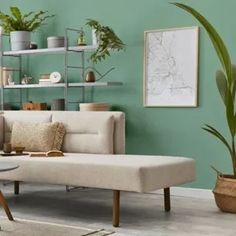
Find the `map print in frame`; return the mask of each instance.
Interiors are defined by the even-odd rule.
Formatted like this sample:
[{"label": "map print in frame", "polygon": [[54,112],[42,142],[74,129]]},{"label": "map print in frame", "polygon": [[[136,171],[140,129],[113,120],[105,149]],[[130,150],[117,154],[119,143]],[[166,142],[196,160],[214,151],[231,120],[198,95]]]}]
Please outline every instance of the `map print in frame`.
[{"label": "map print in frame", "polygon": [[144,36],[144,106],[149,107],[197,107],[198,71],[198,49],[199,27],[188,27],[186,28],[176,28],[161,30],[145,31]]}]

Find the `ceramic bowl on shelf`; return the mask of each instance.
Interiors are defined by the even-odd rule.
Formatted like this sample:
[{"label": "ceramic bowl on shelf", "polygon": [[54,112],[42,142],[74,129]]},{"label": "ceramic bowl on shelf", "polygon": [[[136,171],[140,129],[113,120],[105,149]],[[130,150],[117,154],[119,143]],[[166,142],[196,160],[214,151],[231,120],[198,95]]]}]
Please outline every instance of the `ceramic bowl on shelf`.
[{"label": "ceramic bowl on shelf", "polygon": [[47,40],[47,44],[48,48],[51,48],[64,47],[65,43],[65,37],[63,36],[50,36],[52,37],[48,37]]},{"label": "ceramic bowl on shelf", "polygon": [[16,146],[12,149],[15,150],[16,153],[19,154],[23,153],[23,152],[25,149],[25,147],[21,146]]}]

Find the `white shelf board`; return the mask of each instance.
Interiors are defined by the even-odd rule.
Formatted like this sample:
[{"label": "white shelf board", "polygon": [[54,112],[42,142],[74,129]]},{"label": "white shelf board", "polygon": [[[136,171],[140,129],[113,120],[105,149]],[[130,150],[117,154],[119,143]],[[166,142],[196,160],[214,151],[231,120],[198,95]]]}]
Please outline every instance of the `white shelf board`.
[{"label": "white shelf board", "polygon": [[[34,49],[25,50],[15,51],[7,51],[3,52],[3,55],[5,56],[9,56],[26,55],[34,55],[51,54],[61,54],[65,53],[66,50],[65,47],[59,47],[57,48],[52,48]],[[77,52],[90,51],[91,51],[95,50],[97,46],[92,45],[89,45],[85,46],[72,46],[67,49],[72,50]]]},{"label": "white shelf board", "polygon": [[69,87],[91,87],[95,86],[93,87],[106,86],[120,86],[124,84],[122,82],[118,82],[114,81],[112,82],[92,82],[76,83],[69,83]]},{"label": "white shelf board", "polygon": [[31,88],[44,88],[59,87],[65,87],[65,83],[60,83],[56,84],[48,84],[50,85],[46,84],[25,84],[9,85],[4,86],[4,89],[16,89]]},{"label": "white shelf board", "polygon": [[[27,84],[23,85],[23,84],[12,85],[8,85],[4,86],[4,89],[16,89],[33,88],[53,88],[64,87],[67,85],[64,83],[58,83],[54,84]],[[87,82],[79,83],[68,83],[68,87],[91,87],[108,86],[120,86],[124,84],[121,82],[117,82],[113,81],[115,82],[101,82],[85,83]]]}]

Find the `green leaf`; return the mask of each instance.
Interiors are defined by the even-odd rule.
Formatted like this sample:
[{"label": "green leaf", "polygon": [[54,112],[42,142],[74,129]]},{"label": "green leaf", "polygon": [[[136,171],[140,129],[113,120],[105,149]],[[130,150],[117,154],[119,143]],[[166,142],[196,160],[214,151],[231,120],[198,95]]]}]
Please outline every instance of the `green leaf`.
[{"label": "green leaf", "polygon": [[98,42],[98,47],[94,53],[90,56],[90,60],[95,63],[99,62],[99,61],[103,60],[108,56],[110,56],[109,49],[113,49],[117,51],[124,49],[125,45],[121,40],[110,27],[101,25],[98,21],[91,19],[87,19],[87,21],[86,25],[88,25],[94,29],[96,30],[96,34],[99,44]]},{"label": "green leaf", "polygon": [[225,105],[227,105],[226,101],[227,91],[228,90],[227,87],[227,80],[223,71],[219,70],[216,73],[216,83],[220,94]]},{"label": "green leaf", "polygon": [[233,76],[233,80],[232,91],[233,101],[235,101],[236,87],[236,65],[233,64],[232,66]]},{"label": "green leaf", "polygon": [[7,33],[11,31],[17,31],[21,30],[26,31],[30,31],[34,30],[42,25],[42,24],[46,19],[55,16],[53,15],[47,15],[47,11],[40,11],[36,13],[32,12],[32,11],[22,16],[22,14],[19,8],[15,7],[11,7],[10,10],[12,14],[12,16],[10,16],[1,12],[0,13],[0,17],[1,25],[3,25],[5,33],[6,32]]},{"label": "green leaf", "polygon": [[226,114],[227,120],[231,135],[233,138],[235,135],[235,131],[236,125],[234,117],[234,103],[231,92],[230,92],[228,88],[226,99]]},{"label": "green leaf", "polygon": [[222,134],[213,127],[209,125],[206,125],[206,127],[202,127],[202,129],[208,132],[219,139],[227,148],[229,150],[230,154],[232,154],[232,150],[230,146],[227,141]]},{"label": "green leaf", "polygon": [[18,7],[10,7],[10,10],[12,14],[16,19],[17,20],[20,22],[22,22],[22,15]]},{"label": "green leaf", "polygon": [[207,19],[194,9],[193,8],[183,4],[179,3],[171,3],[178,7],[183,9],[191,14],[203,25],[207,32],[212,42],[217,54],[227,76],[228,82],[231,88],[232,78],[233,77],[232,72],[231,59],[227,49],[223,41],[213,26],[209,23]]}]

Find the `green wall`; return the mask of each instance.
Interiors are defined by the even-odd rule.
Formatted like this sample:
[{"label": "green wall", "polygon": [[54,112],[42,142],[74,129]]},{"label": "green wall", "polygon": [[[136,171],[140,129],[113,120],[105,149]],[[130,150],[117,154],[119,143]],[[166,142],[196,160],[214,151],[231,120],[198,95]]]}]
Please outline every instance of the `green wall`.
[{"label": "green wall", "polygon": [[[195,159],[197,164],[197,181],[186,186],[201,188],[212,188],[215,180],[215,173],[210,169],[211,164],[223,171],[231,171],[230,160],[226,151],[222,145],[203,131],[200,127],[207,122],[214,125],[227,133],[223,106],[216,89],[215,80],[215,72],[219,65],[216,55],[205,31],[201,28],[200,36],[199,75],[199,107],[195,108],[144,108],[142,104],[143,54],[143,32],[147,30],[174,27],[194,26],[199,24],[191,16],[172,5],[168,4],[169,0],[89,0],[84,1],[78,0],[20,0],[0,0],[0,9],[5,12],[11,4],[19,6],[25,11],[44,9],[56,14],[55,18],[34,35],[34,40],[38,42],[41,47],[46,46],[46,37],[52,35],[63,35],[65,27],[81,27],[87,18],[94,18],[112,27],[124,41],[127,47],[125,52],[114,54],[113,57],[98,65],[99,71],[105,71],[114,65],[117,69],[106,79],[124,82],[124,86],[115,88],[99,88],[94,91],[94,100],[99,101],[106,101],[114,105],[114,109],[125,111],[127,118],[127,152],[134,154],[149,154],[172,155],[191,157]],[[236,46],[235,14],[236,4],[235,0],[187,0],[181,1],[193,6],[209,19],[217,28],[228,46],[234,61]],[[39,73],[50,72],[54,70],[63,71],[63,57],[57,56],[48,56],[41,58],[32,58],[29,65],[31,74],[37,77]],[[45,100],[60,96],[61,91],[47,90],[36,90],[29,92],[32,100],[38,99]],[[80,99],[79,90],[74,89],[70,95],[72,100]],[[8,98],[14,100],[16,93],[7,93]],[[73,81],[79,78],[75,72],[70,75]],[[76,40],[76,34],[72,39]]]}]

